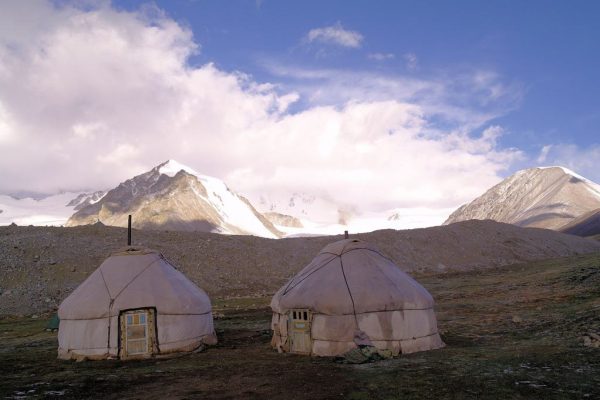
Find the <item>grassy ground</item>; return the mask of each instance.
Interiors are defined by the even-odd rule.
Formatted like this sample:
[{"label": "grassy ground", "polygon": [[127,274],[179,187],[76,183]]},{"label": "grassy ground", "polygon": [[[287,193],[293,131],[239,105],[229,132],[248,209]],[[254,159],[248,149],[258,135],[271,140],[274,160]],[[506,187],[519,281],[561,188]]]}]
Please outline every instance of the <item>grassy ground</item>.
[{"label": "grassy ground", "polygon": [[439,325],[446,348],[439,350],[402,356],[396,359],[361,365],[346,365],[331,359],[279,354],[270,349],[268,298],[244,298],[219,301],[214,304],[219,344],[203,352],[170,359],[123,362],[117,361],[69,362],[56,360],[56,334],[42,331],[47,321],[27,319],[0,321],[0,398],[52,398],[157,399],[168,398],[263,399],[267,398],[310,399],[346,398],[351,399],[497,399],[502,398],[569,399],[600,399],[600,349],[583,346],[582,335],[588,332],[600,332],[600,255],[533,263],[474,273],[457,273],[418,277],[436,298]]}]

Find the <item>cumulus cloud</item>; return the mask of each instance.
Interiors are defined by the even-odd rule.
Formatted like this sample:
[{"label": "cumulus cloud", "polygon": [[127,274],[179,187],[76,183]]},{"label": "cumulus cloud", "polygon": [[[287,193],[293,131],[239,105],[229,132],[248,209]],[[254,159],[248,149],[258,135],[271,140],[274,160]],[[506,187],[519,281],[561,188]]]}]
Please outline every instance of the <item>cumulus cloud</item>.
[{"label": "cumulus cloud", "polygon": [[364,38],[359,32],[350,30],[344,29],[340,22],[331,26],[319,28],[311,29],[306,36],[306,41],[310,43],[314,42],[319,43],[334,45],[351,48],[357,48],[361,47]]},{"label": "cumulus cloud", "polygon": [[[0,193],[108,188],[171,157],[205,174],[216,176],[255,201],[262,196],[283,197],[293,192],[308,193],[356,212],[404,207],[448,208],[469,201],[500,180],[499,175],[521,153],[515,149],[499,149],[495,143],[503,128],[488,124],[510,101],[509,90],[495,74],[467,74],[449,79],[420,80],[360,73],[281,68],[273,78],[284,77],[287,83],[260,83],[241,72],[222,71],[213,64],[190,66],[187,58],[201,50],[190,31],[154,8],[131,12],[118,11],[106,4],[83,8],[40,2],[24,11],[16,1],[0,13],[0,27],[12,24],[18,30],[0,29]],[[314,41],[331,36],[351,47],[361,45],[361,34],[343,30],[339,36],[326,29],[312,34]],[[498,108],[483,101],[493,94]],[[299,106],[293,113],[287,111],[293,103]]]}]

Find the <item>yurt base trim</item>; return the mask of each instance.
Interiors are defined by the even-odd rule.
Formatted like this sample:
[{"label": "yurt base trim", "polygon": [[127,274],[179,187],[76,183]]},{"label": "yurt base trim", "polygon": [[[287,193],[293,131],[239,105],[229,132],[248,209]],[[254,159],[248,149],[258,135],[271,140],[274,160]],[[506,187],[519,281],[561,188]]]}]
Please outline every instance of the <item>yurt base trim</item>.
[{"label": "yurt base trim", "polygon": [[[315,317],[351,317],[352,323],[347,328],[357,327],[352,314],[336,316],[314,313],[307,309],[296,309],[284,314],[274,313],[272,324],[273,335],[271,345],[280,352],[318,356],[339,356],[350,350],[357,348],[360,343],[355,340],[330,337],[323,337],[315,334]],[[439,335],[436,324],[429,325],[429,329],[403,337],[383,337],[376,335],[371,338],[360,329],[360,323],[356,320],[359,326],[354,332],[363,334],[365,339],[380,350],[389,350],[395,356],[417,352],[438,349],[446,346]],[[298,321],[294,315],[299,312],[303,314],[305,310],[308,314],[308,318],[302,318],[307,325],[304,334],[300,339],[303,343],[300,349],[293,342],[298,340],[295,334],[295,325]],[[400,313],[404,315],[405,310],[387,310],[378,312],[362,313],[363,318],[368,314],[379,314]],[[430,310],[433,316],[433,308],[424,310]],[[425,311],[423,310],[410,310],[414,311]],[[369,322],[361,318],[361,321]]]},{"label": "yurt base trim", "polygon": [[[141,307],[119,310],[117,318],[117,347],[111,347],[110,342],[111,318],[95,318],[99,319],[107,319],[108,324],[107,347],[72,349],[66,350],[59,347],[58,354],[58,359],[73,359],[79,361],[87,359],[91,360],[108,359],[119,359],[123,360],[170,357],[175,354],[201,350],[207,345],[213,345],[218,342],[214,332],[207,334],[169,341],[159,342],[158,329],[158,312],[155,306]],[[205,315],[211,314],[211,312],[197,314],[160,314],[160,316]],[[64,322],[70,321],[64,318]],[[132,347],[134,351],[130,351]]]},{"label": "yurt base trim", "polygon": [[[377,349],[391,351],[393,356],[437,349],[445,347],[445,345],[437,332],[431,335],[402,340],[390,340],[386,341],[382,340],[373,340],[372,343]],[[304,355],[333,357],[340,356],[349,351],[358,347],[354,341],[312,340],[311,353],[306,353],[289,351],[289,337],[280,336],[273,338],[273,347],[282,352],[289,352],[295,354]]]},{"label": "yurt base trim", "polygon": [[[113,348],[77,349],[66,350],[61,348],[58,349],[58,358],[65,360],[74,360],[78,361],[89,360],[97,360],[114,359],[129,360],[153,358],[167,358],[179,355],[184,355],[188,353],[202,351],[208,345],[216,344],[216,335],[204,335],[199,337],[167,343],[161,345],[162,349],[156,353],[124,356],[118,356],[118,348]],[[169,348],[167,345],[186,341],[187,340],[191,342],[184,346],[178,346],[175,348]]]}]

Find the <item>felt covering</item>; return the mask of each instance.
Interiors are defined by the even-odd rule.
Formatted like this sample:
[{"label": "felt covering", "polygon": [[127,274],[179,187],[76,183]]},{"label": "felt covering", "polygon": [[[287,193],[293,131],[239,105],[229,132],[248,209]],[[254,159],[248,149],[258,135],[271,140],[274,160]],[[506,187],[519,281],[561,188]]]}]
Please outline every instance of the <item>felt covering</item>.
[{"label": "felt covering", "polygon": [[158,354],[192,350],[204,344],[216,344],[210,300],[206,293],[173,267],[160,253],[148,249],[128,248],[111,256],[62,302],[58,311],[60,322],[58,338],[59,342],[59,358],[100,358],[117,357],[119,353],[119,316],[122,311],[131,309],[150,308],[156,310],[156,337]]},{"label": "felt covering", "polygon": [[288,311],[296,309],[308,309],[312,312],[311,331],[312,349],[311,354],[329,356],[340,355],[357,346],[353,339],[356,331],[362,331],[379,349],[389,349],[395,354],[435,349],[444,346],[437,329],[433,298],[425,288],[405,273],[373,245],[354,239],[346,239],[328,245],[303,269],[276,293],[271,302],[273,312],[272,327],[274,334],[272,344],[281,351],[289,351],[288,334]]}]

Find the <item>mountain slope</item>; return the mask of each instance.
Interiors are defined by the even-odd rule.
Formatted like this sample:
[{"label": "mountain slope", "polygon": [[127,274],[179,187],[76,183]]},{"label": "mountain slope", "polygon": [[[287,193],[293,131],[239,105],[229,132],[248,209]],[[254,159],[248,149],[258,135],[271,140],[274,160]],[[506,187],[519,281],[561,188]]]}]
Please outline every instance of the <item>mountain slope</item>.
[{"label": "mountain slope", "polygon": [[600,208],[591,211],[580,216],[572,220],[571,222],[560,228],[560,232],[586,237],[590,237],[596,235],[600,235]]},{"label": "mountain slope", "polygon": [[525,227],[535,227],[553,229],[557,230],[574,219],[590,211],[600,207],[600,186],[577,174],[563,167],[545,167],[522,170],[507,178],[470,203],[462,206],[450,215],[443,225],[471,219],[489,219]]},{"label": "mountain slope", "polygon": [[147,172],[126,181],[110,191],[99,201],[82,208],[69,219],[67,226],[91,224],[99,221],[106,225],[125,226],[127,222],[127,215],[132,214],[135,227],[143,229],[157,229],[212,232],[230,234],[250,234],[272,238],[277,238],[280,234],[272,224],[258,212],[254,208],[245,198],[232,192],[223,182],[215,178],[201,175],[190,168],[170,160]]}]

